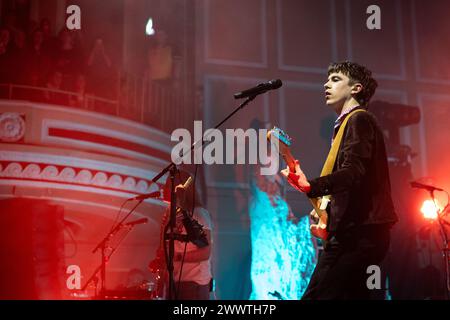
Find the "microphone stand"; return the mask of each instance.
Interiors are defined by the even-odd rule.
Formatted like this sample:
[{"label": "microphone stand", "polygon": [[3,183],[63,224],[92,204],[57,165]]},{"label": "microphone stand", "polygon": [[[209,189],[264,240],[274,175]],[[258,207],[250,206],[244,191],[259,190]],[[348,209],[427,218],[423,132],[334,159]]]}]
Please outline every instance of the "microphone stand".
[{"label": "microphone stand", "polygon": [[[106,264],[109,260],[112,255],[116,250],[120,242],[118,244],[115,248],[110,248],[112,250],[109,255],[106,255],[106,251],[108,248],[109,240],[124,226],[124,222],[144,199],[140,199],[136,204],[120,222],[112,229],[108,233],[98,244],[93,250],[92,253],[98,252],[97,250],[101,249],[101,262],[100,266],[98,266],[94,272],[81,289],[81,291],[84,291],[92,280],[94,280],[99,272],[101,272],[101,282],[100,295],[104,295],[106,288]],[[129,232],[134,225],[130,225],[128,231]]]},{"label": "microphone stand", "polygon": [[[152,183],[155,183],[168,172],[170,173],[171,189],[170,212],[169,223],[169,234],[164,235],[169,239],[169,248],[168,261],[166,262],[166,266],[169,276],[169,281],[168,300],[174,300],[175,298],[174,291],[175,287],[173,270],[174,244],[174,240],[175,236],[174,233],[176,218],[176,197],[174,181],[175,181],[175,176],[178,171],[177,165],[173,162],[170,162],[166,167],[151,180]],[[258,95],[256,94],[246,98],[238,107],[214,127],[214,130],[218,128],[236,113],[247,105],[251,101]],[[202,137],[191,145],[189,152],[191,152],[199,146],[203,146],[205,137]],[[182,160],[185,154],[181,153],[181,156],[176,160]]]},{"label": "microphone stand", "polygon": [[[444,226],[444,223],[448,223],[446,221],[442,219],[441,214],[442,213],[446,214],[447,209],[449,208],[449,204],[447,204],[445,208],[444,208],[442,212],[438,212],[437,218],[439,225],[441,233],[443,244],[443,254],[445,273],[445,279],[446,285],[445,285],[447,300],[450,300],[450,283],[449,256],[449,251],[450,251],[448,238],[446,230]],[[433,203],[437,203],[435,201],[434,193],[434,189],[430,189],[432,190],[429,190],[430,195],[433,201]]]}]

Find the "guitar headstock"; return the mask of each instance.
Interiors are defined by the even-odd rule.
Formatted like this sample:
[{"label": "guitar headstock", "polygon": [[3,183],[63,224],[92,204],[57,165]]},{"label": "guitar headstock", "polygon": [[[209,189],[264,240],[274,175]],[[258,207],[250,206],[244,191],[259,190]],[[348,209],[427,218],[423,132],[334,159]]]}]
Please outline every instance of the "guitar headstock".
[{"label": "guitar headstock", "polygon": [[267,134],[267,138],[270,142],[271,138],[276,139],[277,142],[278,140],[278,149],[277,151],[281,154],[288,165],[291,169],[291,170],[295,171],[295,159],[293,158],[289,148],[292,144],[292,140],[288,134],[284,131],[278,127],[274,126],[271,130],[269,130]]},{"label": "guitar headstock", "polygon": [[275,138],[288,147],[290,147],[292,143],[292,140],[288,134],[283,130],[282,129],[275,126],[270,130],[269,131],[267,135],[267,137],[270,141],[271,135],[274,139]]}]

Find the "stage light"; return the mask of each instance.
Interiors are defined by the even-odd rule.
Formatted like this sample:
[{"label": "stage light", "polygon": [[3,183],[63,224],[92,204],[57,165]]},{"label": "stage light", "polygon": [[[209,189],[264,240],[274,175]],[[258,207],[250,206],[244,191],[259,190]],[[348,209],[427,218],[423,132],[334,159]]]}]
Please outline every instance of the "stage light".
[{"label": "stage light", "polygon": [[155,29],[153,27],[153,19],[151,18],[149,18],[147,23],[146,26],[146,35],[151,36],[155,34]]},{"label": "stage light", "polygon": [[438,204],[436,204],[431,200],[425,200],[422,205],[421,209],[419,210],[422,212],[425,219],[434,220],[436,220],[438,216],[439,208],[438,209]]}]

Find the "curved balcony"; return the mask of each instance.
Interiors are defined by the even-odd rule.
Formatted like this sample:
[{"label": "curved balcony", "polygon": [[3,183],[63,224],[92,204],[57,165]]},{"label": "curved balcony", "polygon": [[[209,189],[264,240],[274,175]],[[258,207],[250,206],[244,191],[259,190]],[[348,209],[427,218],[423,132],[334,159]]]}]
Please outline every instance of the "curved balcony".
[{"label": "curved balcony", "polygon": [[28,101],[62,106],[105,114],[127,119],[155,128],[167,133],[171,133],[174,129],[188,125],[193,123],[194,117],[193,113],[186,112],[186,107],[183,103],[183,97],[181,93],[170,88],[166,88],[145,79],[132,76],[127,76],[120,86],[110,89],[116,93],[117,99],[113,100],[100,97],[87,93],[79,93],[70,91],[53,89],[34,86],[15,84],[0,84],[0,99]]},{"label": "curved balcony", "polygon": [[[161,189],[161,184],[152,185],[150,181],[170,159],[170,138],[168,134],[144,124],[118,117],[120,108],[110,109],[111,115],[90,110],[90,98],[86,97],[86,105],[80,108],[17,100],[0,100],[0,200],[21,198],[47,201],[64,209],[65,241],[65,265],[80,265],[83,284],[100,262],[99,252],[92,254],[92,250],[107,233],[116,220],[123,217],[133,205],[128,201],[119,217],[119,209],[125,200],[136,195]],[[148,199],[143,202],[127,221],[147,217],[150,223],[135,226],[114,255],[107,268],[107,287],[112,288],[124,281],[125,273],[134,267],[145,271],[147,263],[153,256],[159,241],[161,215],[167,204],[157,199]],[[9,97],[17,99],[21,90],[39,90],[23,86],[7,86]],[[95,99],[107,105],[118,107],[113,102]]]}]

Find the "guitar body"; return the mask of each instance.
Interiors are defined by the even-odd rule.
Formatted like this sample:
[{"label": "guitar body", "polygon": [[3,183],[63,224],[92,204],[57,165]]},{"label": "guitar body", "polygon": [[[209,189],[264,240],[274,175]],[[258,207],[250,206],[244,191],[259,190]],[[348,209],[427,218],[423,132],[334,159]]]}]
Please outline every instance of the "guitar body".
[{"label": "guitar body", "polygon": [[[328,215],[326,211],[326,207],[330,199],[328,195],[323,197],[315,198],[307,198],[309,199],[318,218],[315,224],[311,224],[310,229],[311,234],[316,237],[324,241],[328,240],[329,234],[327,230],[326,230],[328,222]],[[290,171],[295,172],[295,159],[292,155],[290,149],[291,144],[291,140],[287,134],[279,128],[275,127],[269,131],[267,135],[267,139],[278,139],[278,152],[283,158],[289,168]]]},{"label": "guitar body", "polygon": [[[324,210],[320,209],[322,202],[322,198],[309,198],[313,206],[313,207],[319,218],[318,217],[317,223],[313,224],[311,224],[310,229],[311,234],[317,238],[318,238],[324,241],[328,240],[329,234],[327,230],[326,230],[328,223],[328,213]],[[328,200],[324,200],[327,201],[328,203]]]}]

